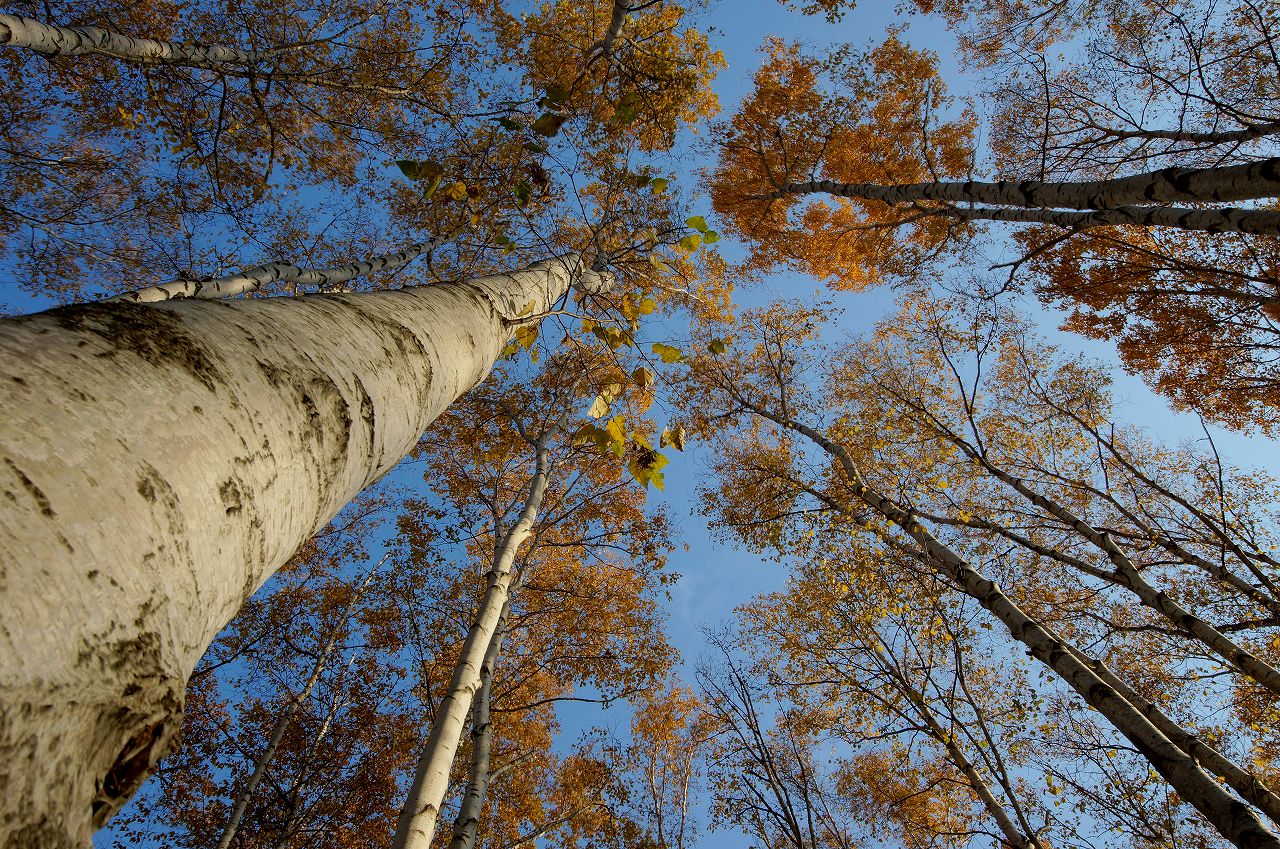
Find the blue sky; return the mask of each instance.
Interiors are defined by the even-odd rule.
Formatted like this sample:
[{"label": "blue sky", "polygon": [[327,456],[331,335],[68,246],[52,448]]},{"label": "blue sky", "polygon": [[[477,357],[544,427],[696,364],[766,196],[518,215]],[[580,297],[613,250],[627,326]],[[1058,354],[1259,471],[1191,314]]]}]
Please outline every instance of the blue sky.
[{"label": "blue sky", "polygon": [[[729,619],[734,608],[757,594],[782,587],[786,568],[713,541],[702,518],[694,513],[696,488],[707,472],[707,451],[694,444],[685,454],[674,456],[666,472],[666,492],[649,496],[666,502],[678,521],[688,550],[675,553],[669,567],[683,576],[673,588],[669,622],[671,639],[686,659],[686,680],[692,680],[692,665],[706,649],[700,628]],[[727,116],[749,90],[752,74],[760,62],[759,46],[766,38],[777,35],[801,40],[814,48],[847,41],[859,44],[875,38],[897,18],[891,3],[867,2],[833,26],[820,17],[804,17],[772,0],[724,0],[713,5],[703,20],[714,28],[713,41],[725,54],[728,65],[714,84]],[[1121,373],[1110,345],[1056,332],[1057,318],[1030,301],[1024,305],[1054,342],[1071,351],[1080,351],[1109,364],[1114,374],[1119,418],[1143,426],[1168,443],[1202,438],[1199,420],[1173,411],[1138,380]],[[848,311],[837,327],[841,333],[852,334],[865,330],[892,308],[893,293],[882,290],[838,297],[837,302]],[[1280,450],[1272,441],[1214,432],[1226,458],[1259,466],[1280,468]],[[792,274],[780,274],[756,289],[740,293],[739,303],[763,303],[778,297],[807,297],[819,290],[815,280]],[[943,56],[947,78],[957,79],[949,37],[937,21],[918,18],[905,34],[914,45],[933,48]],[[688,142],[678,162],[685,174],[709,164],[704,134]],[[600,712],[589,707],[565,711],[566,733],[601,720]],[[700,845],[711,848],[746,846],[742,835],[704,833]],[[417,481],[421,470],[403,467],[396,475],[409,486]],[[741,257],[741,247],[727,240],[720,245],[729,258]],[[706,198],[693,198],[695,212],[710,209]],[[663,329],[648,328],[647,336],[659,340]],[[665,328],[675,339],[681,335],[680,327]],[[614,713],[609,721],[625,725],[625,719]]]}]

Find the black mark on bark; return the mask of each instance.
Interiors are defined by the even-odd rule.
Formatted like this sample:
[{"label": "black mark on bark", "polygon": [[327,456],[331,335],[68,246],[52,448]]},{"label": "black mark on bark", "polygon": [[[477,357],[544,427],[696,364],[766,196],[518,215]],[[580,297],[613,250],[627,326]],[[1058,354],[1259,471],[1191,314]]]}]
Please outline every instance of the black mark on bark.
[{"label": "black mark on bark", "polygon": [[220,485],[219,492],[221,498],[227,515],[234,515],[240,513],[243,507],[243,502],[241,493],[237,485],[233,479],[228,479]]},{"label": "black mark on bark", "polygon": [[35,500],[43,515],[47,517],[53,517],[55,513],[49,500],[40,488],[21,470],[9,458],[5,458],[5,463],[18,478],[26,490]]},{"label": "black mark on bark", "polygon": [[54,309],[47,313],[65,330],[81,333],[91,333],[100,337],[113,349],[132,353],[151,365],[159,367],[178,367],[213,392],[220,377],[213,358],[204,343],[190,333],[184,320],[172,311],[128,302],[115,302],[76,305]]}]

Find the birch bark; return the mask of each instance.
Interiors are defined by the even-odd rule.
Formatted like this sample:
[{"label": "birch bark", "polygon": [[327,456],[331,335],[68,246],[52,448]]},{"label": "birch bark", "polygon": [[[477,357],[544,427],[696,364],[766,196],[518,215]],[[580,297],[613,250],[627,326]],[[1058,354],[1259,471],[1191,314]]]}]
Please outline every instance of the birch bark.
[{"label": "birch bark", "polygon": [[472,754],[467,788],[454,827],[448,849],[474,849],[481,815],[486,798],[490,777],[490,759],[493,735],[490,710],[493,674],[505,634],[505,626],[510,607],[509,598],[500,616],[494,636],[486,652],[480,673],[480,685],[475,697],[472,713]]},{"label": "birch bark", "polygon": [[248,50],[224,46],[180,43],[131,36],[94,26],[56,26],[25,16],[0,13],[0,45],[29,49],[45,55],[64,56],[97,54],[143,64],[164,64],[216,69],[225,64],[255,65],[262,63],[284,50]]},{"label": "birch bark", "polygon": [[515,556],[522,543],[530,537],[546,490],[550,468],[549,433],[537,441],[535,470],[519,518],[497,547],[479,613],[465,641],[446,694],[439,705],[428,739],[420,756],[408,796],[400,814],[391,845],[392,849],[430,849],[441,806],[448,789],[450,770],[460,744],[466,718],[481,682],[481,671],[485,656],[492,643],[509,599]]},{"label": "birch bark", "polygon": [[1004,624],[1012,636],[1026,647],[1029,654],[1046,665],[1127,738],[1184,800],[1200,811],[1222,836],[1241,849],[1280,849],[1280,840],[1261,820],[1255,810],[1227,792],[1194,758],[1166,736],[1143,712],[1081,659],[1082,653],[1023,611],[1002,589],[922,526],[908,510],[869,486],[846,450],[819,431],[797,420],[733,395],[744,408],[787,429],[803,435],[828,454],[839,465],[858,499],[895,525],[920,546],[913,554],[946,578]]},{"label": "birch bark", "polygon": [[611,281],[570,255],[517,271],[452,284],[384,292],[227,302],[186,299],[148,306],[125,303],[81,305],[0,321],[0,556],[0,837],[0,844],[38,848],[88,846],[91,833],[127,800],[163,754],[175,747],[186,681],[205,648],[250,594],[355,494],[384,475],[415,445],[424,428],[459,395],[483,379],[524,315],[546,312],[573,284],[588,292],[606,289]]},{"label": "birch bark", "polygon": [[247,269],[231,275],[208,279],[180,279],[115,295],[105,301],[155,302],[181,298],[224,298],[258,291],[264,286],[276,281],[299,285],[333,285],[381,271],[392,271],[400,269],[444,243],[444,238],[409,245],[397,252],[372,256],[362,261],[341,266],[317,268],[301,267],[286,262],[273,262]]},{"label": "birch bark", "polygon": [[986,182],[974,181],[944,181],[897,185],[840,182],[825,180],[785,183],[774,196],[814,193],[881,200],[892,205],[924,200],[1032,208],[1107,209],[1137,204],[1156,204],[1180,202],[1220,203],[1280,196],[1280,159],[1270,158],[1246,164],[1198,169],[1170,168],[1109,180],[1070,182],[1013,181]]}]

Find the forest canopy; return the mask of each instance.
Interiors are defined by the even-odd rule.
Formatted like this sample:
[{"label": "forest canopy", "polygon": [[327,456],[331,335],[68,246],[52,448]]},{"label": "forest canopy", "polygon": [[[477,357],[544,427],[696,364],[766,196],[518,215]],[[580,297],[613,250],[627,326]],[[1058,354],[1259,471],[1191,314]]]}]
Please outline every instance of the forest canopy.
[{"label": "forest canopy", "polygon": [[1280,452],[1280,5],[1272,0],[903,2],[893,9],[843,0],[474,0],[17,2],[0,9],[1,368],[0,587],[7,616],[0,634],[0,844],[17,847],[680,849],[724,843],[766,849],[1280,849]]}]

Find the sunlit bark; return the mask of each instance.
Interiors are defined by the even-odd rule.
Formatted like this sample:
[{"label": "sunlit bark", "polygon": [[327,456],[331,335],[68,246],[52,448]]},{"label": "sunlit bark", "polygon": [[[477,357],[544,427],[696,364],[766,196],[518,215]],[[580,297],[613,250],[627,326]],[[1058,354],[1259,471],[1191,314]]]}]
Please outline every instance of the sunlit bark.
[{"label": "sunlit bark", "polygon": [[484,378],[518,326],[538,319],[573,286],[596,292],[610,284],[574,256],[460,283],[374,293],[226,302],[185,299],[154,305],[119,303],[73,306],[0,322],[0,401],[8,412],[1,426],[0,593],[6,613],[0,628],[0,811],[0,841],[36,848],[80,846],[124,802],[175,742],[187,678],[210,642],[251,593],[352,497],[391,469],[416,444],[425,427],[459,395]]}]

